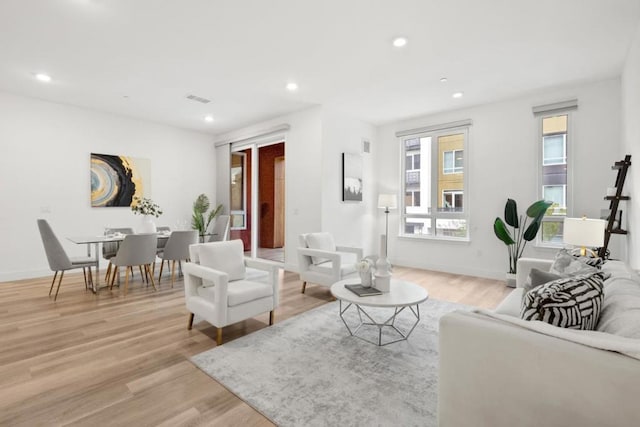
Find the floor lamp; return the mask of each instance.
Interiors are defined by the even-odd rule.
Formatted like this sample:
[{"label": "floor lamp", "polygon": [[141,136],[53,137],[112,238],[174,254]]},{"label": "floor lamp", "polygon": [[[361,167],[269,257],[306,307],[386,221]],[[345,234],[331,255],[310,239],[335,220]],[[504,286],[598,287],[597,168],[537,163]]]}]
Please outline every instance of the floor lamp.
[{"label": "floor lamp", "polygon": [[384,254],[380,255],[386,258],[388,255],[388,216],[390,212],[390,209],[397,209],[397,198],[395,194],[379,194],[378,201],[378,208],[385,209],[385,229]]}]

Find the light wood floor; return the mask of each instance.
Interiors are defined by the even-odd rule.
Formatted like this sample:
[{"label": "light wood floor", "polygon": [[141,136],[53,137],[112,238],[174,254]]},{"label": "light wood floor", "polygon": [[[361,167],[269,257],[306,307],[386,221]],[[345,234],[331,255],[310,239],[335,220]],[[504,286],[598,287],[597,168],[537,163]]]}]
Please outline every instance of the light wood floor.
[{"label": "light wood floor", "polygon": [[[168,279],[163,279],[158,293],[138,280],[130,284],[128,296],[123,297],[121,290],[101,289],[97,295],[85,290],[81,274],[69,274],[64,280],[56,303],[47,295],[51,277],[13,282],[0,283],[0,425],[85,425],[93,427],[107,425],[152,425],[175,426],[186,425],[255,426],[272,425],[269,421],[190,363],[187,358],[215,346],[215,329],[202,321],[188,332],[182,279],[171,290]],[[477,278],[396,267],[393,275],[424,285],[433,298],[492,308],[510,292],[502,282]],[[328,289],[310,284],[303,296],[297,274],[286,272],[282,276],[281,305],[276,311],[276,322],[331,301]],[[225,328],[223,338],[225,342],[268,326],[268,313],[256,318]]]}]

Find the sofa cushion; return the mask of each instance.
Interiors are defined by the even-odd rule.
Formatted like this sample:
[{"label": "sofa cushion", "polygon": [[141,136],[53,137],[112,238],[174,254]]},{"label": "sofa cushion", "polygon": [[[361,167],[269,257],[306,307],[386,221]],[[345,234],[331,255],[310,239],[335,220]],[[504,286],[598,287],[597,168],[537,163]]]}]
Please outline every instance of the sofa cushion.
[{"label": "sofa cushion", "polygon": [[233,241],[215,242],[201,245],[199,251],[200,265],[207,267],[226,273],[228,276],[228,281],[240,280],[245,278],[244,249],[243,244],[241,240],[231,240]]},{"label": "sofa cushion", "polygon": [[604,298],[601,315],[597,328],[598,331],[625,337],[630,338],[640,339],[640,282],[627,277],[623,277],[617,276],[610,279],[605,282]]},{"label": "sofa cushion", "polygon": [[527,292],[522,301],[521,318],[525,320],[537,320],[561,327],[575,329],[592,330],[596,328],[600,314],[603,301],[603,280],[601,274],[591,274],[579,275],[555,280],[539,286]]},{"label": "sofa cushion", "polygon": [[[308,248],[322,250],[326,251],[335,252],[336,248],[333,238],[331,234],[326,232],[320,232],[316,233],[311,233],[306,236],[306,241]],[[317,265],[318,264],[326,262],[327,260],[326,258],[318,257],[312,257],[312,263]]]},{"label": "sofa cushion", "polygon": [[562,278],[563,276],[553,273],[545,271],[540,270],[536,268],[532,268],[529,275],[529,280],[525,283],[524,287],[525,293],[532,289],[536,287],[549,282],[555,280]]},{"label": "sofa cushion", "polygon": [[586,257],[573,257],[567,250],[563,249],[557,253],[549,272],[562,276],[574,275],[599,272],[598,268],[588,265],[585,261]]}]

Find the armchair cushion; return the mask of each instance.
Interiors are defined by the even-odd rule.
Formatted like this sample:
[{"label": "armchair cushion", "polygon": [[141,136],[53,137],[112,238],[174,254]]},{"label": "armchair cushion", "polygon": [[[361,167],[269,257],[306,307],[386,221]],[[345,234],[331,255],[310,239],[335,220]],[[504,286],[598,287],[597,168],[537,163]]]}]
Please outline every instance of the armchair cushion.
[{"label": "armchair cushion", "polygon": [[[316,249],[334,252],[336,251],[336,246],[333,237],[330,233],[324,232],[319,232],[317,233],[311,233],[306,236],[306,240],[307,246],[311,249]],[[312,259],[312,263],[316,265],[327,261],[327,259],[325,258],[313,256]]]},{"label": "armchair cushion", "polygon": [[228,282],[245,279],[245,268],[243,248],[243,244],[241,240],[230,241],[228,245],[222,245],[212,244],[200,246],[199,256],[201,265],[207,267],[223,272],[228,274]]}]

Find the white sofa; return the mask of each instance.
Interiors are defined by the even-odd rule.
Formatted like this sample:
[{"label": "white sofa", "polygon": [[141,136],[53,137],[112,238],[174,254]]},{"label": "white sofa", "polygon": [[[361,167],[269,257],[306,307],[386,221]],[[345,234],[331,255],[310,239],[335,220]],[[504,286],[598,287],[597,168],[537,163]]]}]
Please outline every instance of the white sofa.
[{"label": "white sofa", "polygon": [[533,426],[639,426],[640,420],[640,277],[620,262],[608,261],[602,270],[612,275],[605,282],[605,297],[597,331],[579,331],[560,328],[539,321],[529,322],[521,320],[519,316],[524,281],[533,267],[548,271],[551,261],[523,258],[518,263],[517,288],[494,310],[457,311],[441,317],[439,338],[440,350],[438,420],[441,427],[488,426],[494,427]]}]

